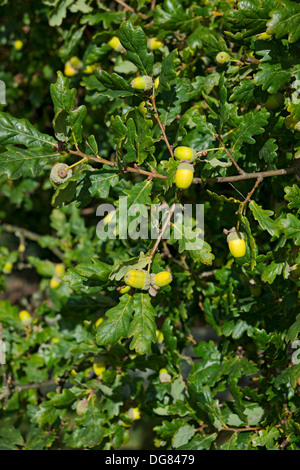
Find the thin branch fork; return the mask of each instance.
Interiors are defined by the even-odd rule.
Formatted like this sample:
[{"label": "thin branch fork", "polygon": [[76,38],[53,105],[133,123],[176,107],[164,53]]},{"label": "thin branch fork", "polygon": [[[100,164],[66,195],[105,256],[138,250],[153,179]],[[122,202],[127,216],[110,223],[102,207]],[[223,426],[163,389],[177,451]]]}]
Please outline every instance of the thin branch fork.
[{"label": "thin branch fork", "polygon": [[160,233],[149,255],[152,260],[154,256],[154,255],[156,252],[162,238],[166,230],[170,223],[170,221],[175,210],[176,206],[176,205],[174,202],[170,209],[167,217],[163,225]]},{"label": "thin branch fork", "polygon": [[[255,184],[252,189],[247,195],[245,199],[241,205],[240,209],[239,209],[242,214],[243,211],[245,206],[250,200],[250,199],[257,188],[260,182],[262,182],[263,178],[262,177],[258,177]],[[239,211],[236,212],[236,213],[237,214]]]}]

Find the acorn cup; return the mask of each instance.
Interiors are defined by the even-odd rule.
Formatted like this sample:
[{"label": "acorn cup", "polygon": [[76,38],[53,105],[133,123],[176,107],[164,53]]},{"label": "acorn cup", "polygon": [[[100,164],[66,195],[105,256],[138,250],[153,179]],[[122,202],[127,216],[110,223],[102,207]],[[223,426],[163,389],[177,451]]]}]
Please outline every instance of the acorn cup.
[{"label": "acorn cup", "polygon": [[50,180],[52,184],[55,188],[70,179],[72,175],[72,171],[71,169],[67,169],[68,165],[64,163],[56,163],[52,168],[50,174]]}]

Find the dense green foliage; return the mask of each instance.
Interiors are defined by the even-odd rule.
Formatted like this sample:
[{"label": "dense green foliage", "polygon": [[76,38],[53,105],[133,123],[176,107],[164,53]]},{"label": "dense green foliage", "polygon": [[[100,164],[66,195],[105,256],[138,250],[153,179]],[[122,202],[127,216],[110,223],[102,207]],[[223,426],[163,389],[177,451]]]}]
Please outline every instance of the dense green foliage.
[{"label": "dense green foliage", "polygon": [[[299,187],[300,85],[300,5],[297,1],[261,0],[245,1],[139,0],[102,2],[98,0],[31,0],[27,2],[1,0],[0,53],[0,78],[6,85],[6,103],[0,106],[0,199],[1,203],[0,264],[0,337],[6,345],[6,363],[0,367],[0,449],[252,449],[300,449],[299,349],[300,193]],[[204,204],[204,244],[196,250],[189,249],[187,233],[178,241],[176,221],[171,223],[169,239],[159,240],[113,237],[105,242],[97,237],[97,206],[106,202],[117,207],[122,196],[127,198],[127,206],[172,203]],[[172,283],[154,292],[134,288],[121,294],[127,270],[172,271]],[[180,192],[174,182],[178,161],[172,153],[177,145],[190,147],[198,152],[194,165],[194,184]],[[246,255],[235,259],[228,249],[226,234],[233,227],[245,234]],[[52,185],[48,175],[57,161],[72,166],[72,176],[60,185]],[[132,79],[144,76],[160,79],[148,92],[131,87]],[[157,38],[163,45],[150,51],[148,39]],[[116,51],[108,43],[116,35],[122,44]]]}]

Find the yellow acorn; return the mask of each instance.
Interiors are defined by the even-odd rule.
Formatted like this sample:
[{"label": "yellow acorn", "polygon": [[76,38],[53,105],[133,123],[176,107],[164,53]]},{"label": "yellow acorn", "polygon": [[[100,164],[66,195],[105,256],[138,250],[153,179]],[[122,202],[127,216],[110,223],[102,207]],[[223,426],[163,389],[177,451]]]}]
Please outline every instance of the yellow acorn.
[{"label": "yellow acorn", "polygon": [[93,365],[93,370],[96,376],[101,377],[103,373],[106,369],[106,366],[104,362],[95,362]]},{"label": "yellow acorn", "polygon": [[105,318],[101,317],[96,321],[95,325],[96,327],[101,324],[104,320],[104,319]]},{"label": "yellow acorn", "polygon": [[153,87],[153,81],[151,77],[149,76],[142,76],[136,78],[131,81],[131,85],[133,89],[139,90],[148,91],[152,89]]},{"label": "yellow acorn", "polygon": [[151,50],[155,50],[159,49],[163,47],[163,43],[156,38],[150,38],[147,42],[148,48]]},{"label": "yellow acorn", "polygon": [[159,77],[156,77],[154,83],[155,89],[157,89],[159,85]]},{"label": "yellow acorn", "polygon": [[124,294],[128,292],[130,290],[130,286],[129,285],[125,287],[123,287],[122,290],[121,288],[119,292],[121,293],[119,294]]},{"label": "yellow acorn", "polygon": [[284,104],[284,98],[282,94],[280,93],[276,93],[269,96],[264,105],[269,110],[274,110],[280,107]]},{"label": "yellow acorn", "polygon": [[129,286],[140,289],[144,290],[148,290],[150,287],[150,275],[147,271],[143,270],[129,270],[126,274],[124,278],[125,283]]},{"label": "yellow acorn", "polygon": [[122,49],[122,45],[118,37],[116,36],[115,36],[111,38],[109,42],[108,40],[108,45],[117,52],[120,52]]},{"label": "yellow acorn", "polygon": [[131,419],[135,420],[139,420],[141,418],[140,411],[138,407],[134,407],[136,408],[130,408],[128,411],[128,415]]},{"label": "yellow acorn", "polygon": [[95,69],[95,66],[93,65],[88,65],[84,68],[83,73],[89,75],[87,74],[92,74]]},{"label": "yellow acorn", "polygon": [[76,376],[77,375],[77,371],[76,373],[75,369],[72,369],[70,373],[72,377],[73,376]]},{"label": "yellow acorn", "polygon": [[232,232],[228,234],[227,239],[228,244],[230,252],[235,258],[239,258],[244,256],[246,252],[246,246],[244,238],[244,235],[240,232]]},{"label": "yellow acorn", "polygon": [[186,189],[191,185],[193,180],[194,170],[193,166],[187,163],[181,163],[178,167],[175,176],[175,183],[178,188],[182,189]]},{"label": "yellow acorn", "polygon": [[68,77],[72,77],[76,75],[77,74],[77,70],[68,62],[65,64],[64,71],[64,75]]},{"label": "yellow acorn", "polygon": [[3,273],[6,274],[10,274],[12,270],[13,266],[13,263],[9,262],[6,262],[3,267]]},{"label": "yellow acorn", "polygon": [[155,274],[151,274],[151,283],[154,288],[160,288],[165,286],[171,283],[172,281],[172,276],[170,272],[168,271],[162,271],[162,272]]},{"label": "yellow acorn", "polygon": [[216,59],[217,63],[222,64],[229,62],[230,58],[229,54],[227,52],[223,51],[217,54]]},{"label": "yellow acorn", "polygon": [[158,344],[161,344],[164,340],[164,336],[162,332],[163,331],[157,330],[156,331],[156,340]]},{"label": "yellow acorn", "polygon": [[60,279],[54,276],[54,277],[51,278],[50,283],[50,287],[51,289],[55,289],[60,285],[61,281]]},{"label": "yellow acorn", "polygon": [[58,277],[62,277],[65,273],[65,266],[61,263],[55,265],[55,275]]},{"label": "yellow acorn", "polygon": [[23,310],[19,313],[19,317],[21,321],[24,326],[29,326],[32,322],[32,318],[29,312],[25,310]]},{"label": "yellow acorn", "polygon": [[14,48],[19,51],[23,48],[23,42],[20,40],[16,40],[14,43]]},{"label": "yellow acorn", "polygon": [[193,161],[197,158],[197,154],[195,150],[189,147],[185,146],[179,146],[175,148],[174,155],[177,159],[182,160],[186,160]]}]

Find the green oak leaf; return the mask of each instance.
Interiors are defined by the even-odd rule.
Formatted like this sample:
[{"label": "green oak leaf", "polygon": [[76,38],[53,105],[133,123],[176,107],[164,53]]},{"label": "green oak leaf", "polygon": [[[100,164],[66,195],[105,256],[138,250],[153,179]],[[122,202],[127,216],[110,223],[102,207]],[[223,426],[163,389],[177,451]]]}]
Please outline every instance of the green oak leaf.
[{"label": "green oak leaf", "polygon": [[156,311],[151,303],[149,294],[138,293],[140,294],[134,294],[133,299],[133,305],[134,315],[129,327],[128,336],[133,337],[130,344],[130,349],[135,349],[137,353],[142,354],[151,353],[151,343],[156,341],[155,331],[156,333],[156,325],[155,321]]}]

